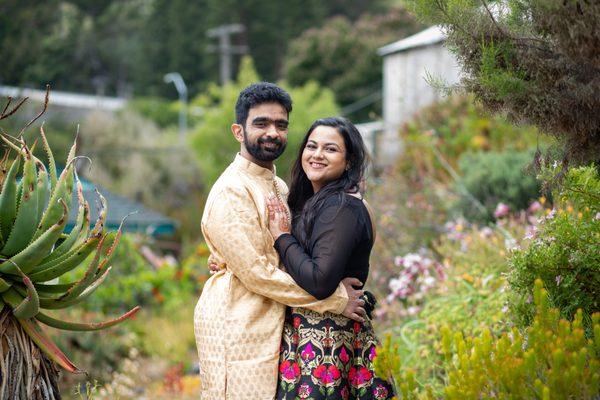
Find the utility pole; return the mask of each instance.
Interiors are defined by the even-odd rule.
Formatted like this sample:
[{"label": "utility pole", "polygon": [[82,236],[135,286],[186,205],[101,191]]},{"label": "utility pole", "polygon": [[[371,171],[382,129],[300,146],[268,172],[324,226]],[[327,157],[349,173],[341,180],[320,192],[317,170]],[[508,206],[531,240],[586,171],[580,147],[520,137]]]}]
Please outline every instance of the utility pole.
[{"label": "utility pole", "polygon": [[239,33],[243,32],[245,28],[242,24],[230,24],[228,25],[221,25],[213,29],[207,30],[207,36],[211,38],[218,38],[219,42],[218,46],[210,46],[208,51],[218,52],[220,56],[220,78],[221,84],[225,84],[231,80],[232,70],[232,56],[235,54],[245,54],[248,50],[247,46],[232,46],[231,43],[230,36],[235,33]]}]

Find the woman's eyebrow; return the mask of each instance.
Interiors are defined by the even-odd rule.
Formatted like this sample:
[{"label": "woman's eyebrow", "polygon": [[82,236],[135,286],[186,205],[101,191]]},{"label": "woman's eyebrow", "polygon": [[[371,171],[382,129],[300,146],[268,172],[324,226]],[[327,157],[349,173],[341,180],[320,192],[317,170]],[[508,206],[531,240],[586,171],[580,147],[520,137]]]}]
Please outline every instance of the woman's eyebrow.
[{"label": "woman's eyebrow", "polygon": [[[328,143],[324,143],[323,146],[334,146],[338,148],[338,149],[342,149],[341,148],[337,143],[333,142],[326,142]],[[307,141],[307,145],[309,143],[318,145],[319,143],[314,140],[310,139]]]}]

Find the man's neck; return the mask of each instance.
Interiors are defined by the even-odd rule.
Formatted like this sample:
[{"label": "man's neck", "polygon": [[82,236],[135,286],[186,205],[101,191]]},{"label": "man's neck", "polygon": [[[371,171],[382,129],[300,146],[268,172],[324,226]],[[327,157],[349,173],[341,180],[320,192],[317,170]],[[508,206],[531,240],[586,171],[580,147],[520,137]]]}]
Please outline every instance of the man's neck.
[{"label": "man's neck", "polygon": [[269,170],[273,171],[273,161],[267,161],[259,160],[252,156],[252,155],[245,151],[240,151],[240,155],[244,158],[251,162]]}]

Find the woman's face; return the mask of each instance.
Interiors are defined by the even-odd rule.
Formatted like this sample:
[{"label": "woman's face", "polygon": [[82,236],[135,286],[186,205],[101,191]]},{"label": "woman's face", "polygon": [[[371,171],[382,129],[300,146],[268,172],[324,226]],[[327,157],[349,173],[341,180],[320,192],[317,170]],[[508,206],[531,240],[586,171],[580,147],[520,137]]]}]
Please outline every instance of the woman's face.
[{"label": "woman's face", "polygon": [[302,155],[302,167],[305,173],[312,184],[315,193],[328,183],[339,178],[343,173],[347,165],[346,156],[346,147],[342,136],[336,128],[327,126],[317,126],[311,133],[305,146]]}]

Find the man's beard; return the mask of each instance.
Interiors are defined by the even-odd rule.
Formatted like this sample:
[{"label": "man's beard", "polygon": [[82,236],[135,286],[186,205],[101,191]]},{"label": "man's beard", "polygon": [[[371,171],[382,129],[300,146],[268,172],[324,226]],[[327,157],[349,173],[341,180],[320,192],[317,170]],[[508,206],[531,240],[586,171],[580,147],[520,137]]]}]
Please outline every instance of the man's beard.
[{"label": "man's beard", "polygon": [[[277,138],[259,138],[256,142],[252,143],[249,140],[245,130],[244,131],[244,145],[249,154],[258,160],[263,161],[272,161],[276,159],[284,152],[287,143]],[[277,147],[270,149],[262,146],[267,143],[274,143]]]}]

